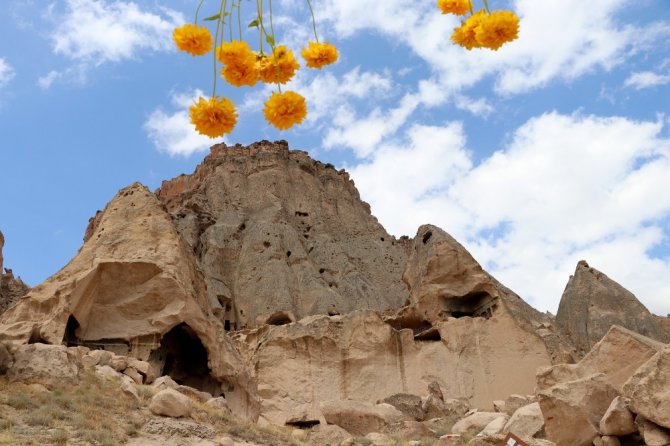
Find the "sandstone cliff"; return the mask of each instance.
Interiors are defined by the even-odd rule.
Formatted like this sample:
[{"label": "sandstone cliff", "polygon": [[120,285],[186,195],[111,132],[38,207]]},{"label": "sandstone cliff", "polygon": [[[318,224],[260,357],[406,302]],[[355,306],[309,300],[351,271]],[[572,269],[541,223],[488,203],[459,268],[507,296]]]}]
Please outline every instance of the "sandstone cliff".
[{"label": "sandstone cliff", "polygon": [[557,325],[571,340],[578,350],[583,354],[591,349],[608,331],[612,325],[619,325],[638,333],[662,342],[670,342],[670,333],[665,330],[664,326],[660,323],[661,319],[652,315],[642,303],[629,291],[596,269],[591,267],[584,261],[580,261],[577,266],[574,275],[570,277],[562,296],[556,318]]},{"label": "sandstone cliff", "polygon": [[5,269],[3,263],[4,259],[3,257],[4,237],[1,231],[0,234],[0,315],[4,312],[24,295],[26,294],[29,288],[19,277],[15,278],[11,269]]}]

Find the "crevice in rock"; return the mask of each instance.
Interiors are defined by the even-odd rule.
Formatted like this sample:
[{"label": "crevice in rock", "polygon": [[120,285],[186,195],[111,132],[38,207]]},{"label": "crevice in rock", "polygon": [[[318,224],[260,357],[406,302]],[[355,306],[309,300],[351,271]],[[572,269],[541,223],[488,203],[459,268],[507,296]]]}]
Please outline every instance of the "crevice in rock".
[{"label": "crevice in rock", "polygon": [[432,231],[428,231],[423,235],[422,240],[423,244],[425,244],[429,241],[432,236]]},{"label": "crevice in rock", "polygon": [[295,322],[295,318],[290,312],[286,311],[277,311],[268,317],[265,324],[272,325],[286,325]]},{"label": "crevice in rock", "polygon": [[284,425],[289,426],[295,427],[301,429],[309,429],[315,426],[320,424],[320,420],[307,420],[303,421],[287,421]]}]

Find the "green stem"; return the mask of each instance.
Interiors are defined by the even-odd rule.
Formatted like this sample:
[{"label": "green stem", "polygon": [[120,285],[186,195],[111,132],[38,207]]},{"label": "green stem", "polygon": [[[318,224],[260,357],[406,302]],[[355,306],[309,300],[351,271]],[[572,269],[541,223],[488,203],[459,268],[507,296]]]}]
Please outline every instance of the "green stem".
[{"label": "green stem", "polygon": [[272,37],[272,41],[275,42],[272,46],[273,56],[276,71],[277,83],[279,93],[281,93],[280,73],[280,69],[277,58],[275,48],[276,45],[274,28],[273,23],[272,0],[268,0],[269,6],[270,22]]},{"label": "green stem", "polygon": [[225,12],[226,14],[228,0],[222,0],[222,5],[221,7],[219,20],[221,24],[222,28],[221,36],[220,41],[220,45],[223,45],[225,37]]},{"label": "green stem", "polygon": [[[233,18],[232,16],[233,14],[234,2],[231,2],[231,7],[229,16],[229,20],[228,24],[229,28],[229,36],[231,43],[233,40],[233,21],[232,23]],[[237,0],[239,1],[241,0]]]},{"label": "green stem", "polygon": [[314,34],[316,42],[319,43],[319,40],[317,34],[316,26],[315,17],[311,2],[310,0],[307,0],[307,3],[311,14],[313,29]]},{"label": "green stem", "polygon": [[199,12],[204,0],[200,0],[198,5],[196,9],[195,16],[194,24],[196,24],[197,26],[198,16]]},{"label": "green stem", "polygon": [[237,8],[238,10],[237,18],[238,20],[239,40],[242,41],[242,35],[241,16],[241,4],[242,0],[238,0]]},{"label": "green stem", "polygon": [[485,6],[486,12],[490,14],[490,10],[489,5],[487,0],[483,0]]},{"label": "green stem", "polygon": [[260,54],[262,57],[263,53],[263,40],[262,19],[262,0],[256,0],[257,10],[257,16],[259,23],[258,30],[259,28],[259,48]]},{"label": "green stem", "polygon": [[[213,90],[212,97],[216,96],[217,72],[217,52],[215,47],[213,54]],[[221,0],[221,4],[219,14],[219,19],[217,20],[217,24],[214,42],[215,42],[215,46],[218,39],[219,33],[221,26],[222,20],[221,15],[223,14],[224,6],[226,0]],[[223,35],[223,30],[221,30],[221,31]]]}]

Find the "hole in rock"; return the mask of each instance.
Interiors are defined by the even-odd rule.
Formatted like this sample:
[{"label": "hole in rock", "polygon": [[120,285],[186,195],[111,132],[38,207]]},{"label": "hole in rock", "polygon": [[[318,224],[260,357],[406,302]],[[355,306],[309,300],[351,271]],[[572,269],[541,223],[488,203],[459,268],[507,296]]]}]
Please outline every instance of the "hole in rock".
[{"label": "hole in rock", "polygon": [[284,425],[289,426],[295,427],[301,429],[309,429],[315,426],[320,424],[320,420],[307,420],[303,421],[287,421]]},{"label": "hole in rock", "polygon": [[292,251],[287,251],[286,254],[287,257],[290,257],[292,253],[290,252]]},{"label": "hole in rock", "polygon": [[161,340],[160,354],[156,355],[158,360],[162,362],[161,375],[168,375],[178,383],[204,391],[216,396],[222,395],[221,384],[212,377],[208,364],[208,353],[195,332],[187,324],[183,323],[174,327],[164,335]]},{"label": "hole in rock", "polygon": [[415,336],[420,333],[424,332],[432,328],[432,325],[427,321],[417,316],[411,315],[403,315],[386,320],[387,323],[397,330],[410,329],[412,330]]},{"label": "hole in rock", "polygon": [[271,245],[271,243],[267,241],[265,241],[264,240],[263,245],[265,248],[269,248]]},{"label": "hole in rock", "polygon": [[386,240],[384,239],[386,238],[382,237],[379,239],[383,242]]},{"label": "hole in rock", "polygon": [[437,327],[431,327],[427,329],[415,334],[413,339],[420,341],[440,341],[441,337],[440,333]]},{"label": "hole in rock", "polygon": [[310,215],[307,212],[295,211],[295,216],[300,217],[306,217]]},{"label": "hole in rock", "polygon": [[324,268],[320,268],[319,271],[320,274],[322,274],[326,271],[325,270]]},{"label": "hole in rock", "polygon": [[422,239],[422,242],[425,244],[429,241],[432,236],[432,231],[429,231],[425,233]]},{"label": "hole in rock", "polygon": [[31,332],[31,334],[28,342],[29,344],[42,343],[48,343],[42,336],[39,327],[35,326],[34,326]]},{"label": "hole in rock", "polygon": [[68,318],[64,335],[63,342],[68,347],[72,346],[76,346],[81,344],[80,340],[77,337],[75,333],[77,329],[78,329],[80,325],[76,318],[72,314]]},{"label": "hole in rock", "polygon": [[486,319],[491,318],[497,307],[497,298],[492,297],[490,294],[484,291],[469,293],[461,297],[443,297],[442,299],[444,312],[449,316],[456,318],[467,317],[482,317]]},{"label": "hole in rock", "polygon": [[284,325],[289,324],[295,321],[295,318],[287,311],[277,311],[268,317],[265,324],[272,325]]}]

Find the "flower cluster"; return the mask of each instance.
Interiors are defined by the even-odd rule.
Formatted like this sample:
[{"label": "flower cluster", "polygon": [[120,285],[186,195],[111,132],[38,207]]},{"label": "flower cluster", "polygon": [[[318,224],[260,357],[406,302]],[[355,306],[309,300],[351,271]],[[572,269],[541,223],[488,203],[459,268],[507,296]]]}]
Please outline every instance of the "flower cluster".
[{"label": "flower cluster", "polygon": [[[285,130],[304,121],[307,115],[307,106],[305,98],[293,91],[281,91],[281,85],[288,83],[301,67],[292,50],[283,45],[276,45],[272,17],[272,3],[268,1],[270,32],[266,30],[264,19],[264,0],[257,0],[257,16],[247,27],[259,29],[260,42],[257,52],[242,38],[241,13],[241,2],[229,2],[220,0],[219,13],[203,20],[216,22],[216,33],[214,38],[206,26],[199,26],[197,18],[202,1],[198,7],[194,24],[187,24],[175,29],[173,33],[173,39],[178,49],[194,56],[206,55],[216,45],[213,55],[215,71],[221,66],[220,75],[230,85],[236,87],[248,86],[252,87],[258,83],[276,84],[278,92],[273,93],[265,103],[263,113],[267,121],[279,130]],[[237,113],[233,104],[228,98],[216,96],[216,75],[212,95],[209,99],[201,97],[189,110],[190,119],[198,132],[211,138],[219,137],[232,131],[237,122]],[[327,42],[319,42],[310,0],[306,0],[312,15],[315,41],[311,41],[300,51],[307,67],[320,69],[337,61],[339,52],[335,46]],[[232,17],[235,7],[237,10],[239,39],[233,39]],[[229,27],[230,38],[226,41],[223,36],[225,26]],[[263,47],[264,40],[270,48],[266,53]]]},{"label": "flower cluster", "polygon": [[454,14],[460,16],[470,14],[468,18],[462,21],[461,26],[455,29],[451,37],[453,42],[469,50],[476,48],[486,48],[494,50],[498,50],[501,46],[518,38],[519,28],[519,18],[512,11],[501,10],[489,11],[488,2],[484,0],[485,8],[474,12],[473,0],[438,0],[438,8],[445,14]]}]

